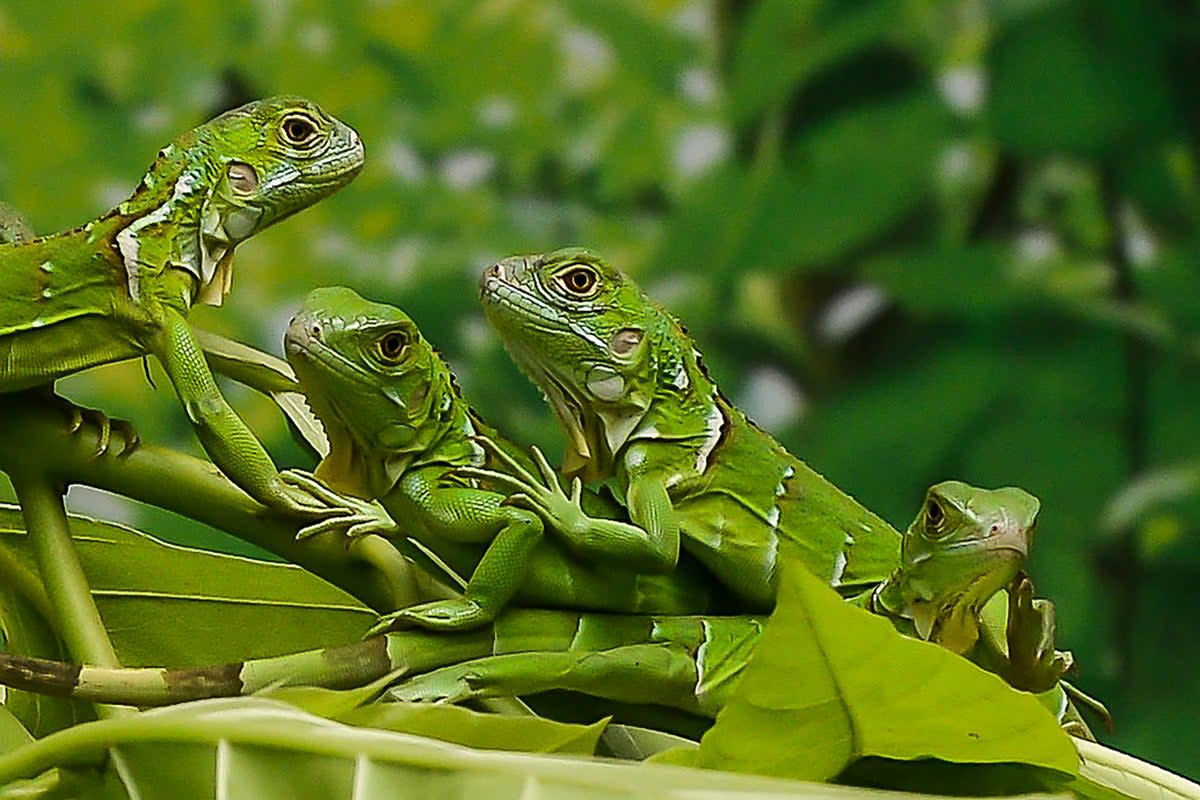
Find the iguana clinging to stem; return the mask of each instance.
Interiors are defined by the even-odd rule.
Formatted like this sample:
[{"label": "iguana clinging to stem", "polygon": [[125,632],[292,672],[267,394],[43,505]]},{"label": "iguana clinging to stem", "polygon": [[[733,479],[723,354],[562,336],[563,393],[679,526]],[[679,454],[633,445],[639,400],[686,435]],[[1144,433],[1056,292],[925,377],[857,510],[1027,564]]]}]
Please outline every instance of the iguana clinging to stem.
[{"label": "iguana clinging to stem", "polygon": [[522,477],[470,469],[466,474],[493,479],[515,491],[509,502],[536,512],[578,558],[659,571],[672,570],[682,550],[700,561],[751,610],[768,612],[774,603],[778,559],[792,557],[847,596],[886,578],[898,561],[899,535],[890,526],[788,452],[735,408],[719,391],[703,367],[697,349],[678,322],[621,273],[585,251],[571,248],[541,256],[508,258],[486,269],[480,287],[486,317],[520,367],[542,389],[567,433],[568,445],[564,473],[575,481],[613,479],[618,501],[627,509],[629,522],[591,519],[551,475]]},{"label": "iguana clinging to stem", "polygon": [[[531,468],[521,449],[504,441],[473,412],[459,394],[448,367],[405,313],[391,306],[369,302],[347,288],[316,289],[290,324],[285,343],[286,355],[311,406],[324,425],[331,449],[316,469],[316,477],[343,494],[379,500],[395,521],[397,528],[376,533],[413,537],[460,575],[470,576],[463,597],[408,608],[385,620],[441,629],[484,625],[511,601],[527,606],[651,613],[703,613],[715,609],[708,577],[695,563],[686,563],[673,575],[643,575],[634,569],[592,564],[573,559],[554,538],[542,538],[542,520],[531,511],[501,504],[506,494],[456,473],[462,467],[487,465],[503,470],[509,462]],[[474,440],[484,434],[504,459],[491,458]],[[331,527],[347,525],[345,517],[330,522]],[[319,495],[319,485],[307,484]]]},{"label": "iguana clinging to stem", "polygon": [[219,304],[230,287],[233,250],[241,241],[332,193],[350,181],[363,166],[364,149],[355,131],[303,98],[277,97],[256,101],[230,111],[186,133],[163,149],[131,196],[114,209],[82,227],[54,235],[29,239],[19,230],[10,230],[0,248],[0,391],[17,391],[51,384],[56,378],[100,364],[153,353],[161,361],[208,454],[226,475],[261,503],[292,513],[319,514],[310,495],[281,481],[266,451],[221,395],[185,317],[195,302]]},{"label": "iguana clinging to stem", "polygon": [[[615,700],[671,706],[710,717],[723,706],[760,637],[766,619],[754,616],[651,616],[508,609],[490,625],[459,632],[404,631],[324,650],[197,669],[109,669],[77,666],[0,654],[0,683],[36,691],[59,693],[96,701],[157,705],[207,697],[249,693],[277,684],[349,687],[364,685],[394,672],[407,679],[391,690],[396,699],[446,701],[475,696],[534,693],[561,687]],[[980,608],[1018,573],[1027,553],[1039,503],[1020,489],[983,490],[952,480],[932,487],[904,539],[907,556],[888,580],[864,596],[863,604],[890,620],[903,633],[948,646],[990,666],[1006,659],[1004,644],[985,637],[964,648],[964,621],[975,619]],[[1053,685],[1058,675],[1047,671],[1039,690]],[[932,625],[913,621],[930,618]]]},{"label": "iguana clinging to stem", "polygon": [[[471,627],[489,619],[514,595],[516,604],[662,613],[701,613],[710,601],[701,589],[709,580],[685,554],[681,568],[666,576],[640,575],[571,559],[521,511],[500,504],[501,496],[486,484],[474,486],[460,476],[464,465],[478,464],[488,456],[474,445],[476,436],[492,439],[489,467],[527,473],[531,466],[518,449],[480,421],[460,397],[447,368],[406,315],[394,307],[368,302],[347,288],[314,290],[289,327],[286,351],[315,412],[323,420],[332,448],[317,474],[346,493],[380,498],[398,524],[398,533],[413,536],[462,574],[471,576],[465,599],[441,601],[400,612],[399,618],[434,628]],[[1039,506],[1037,499],[1016,487],[986,491],[953,480],[931,487],[901,546],[873,559],[888,579],[864,588],[857,602],[891,619],[905,632],[971,654],[996,672],[1012,675],[1003,635],[977,625],[981,606],[1016,575],[1026,557]],[[1023,649],[1034,652],[1018,665],[1025,679],[1021,688],[1045,688],[1056,683],[1064,665],[1053,660],[1052,641]],[[1053,634],[1052,626],[1042,628],[1043,616],[1029,612],[1020,628],[1025,643]],[[487,565],[505,545],[504,534],[524,537],[496,568]],[[754,622],[733,623],[737,641]],[[628,630],[615,615],[607,630]],[[598,498],[582,493],[580,500],[598,504]],[[644,636],[644,623],[629,623]]]}]

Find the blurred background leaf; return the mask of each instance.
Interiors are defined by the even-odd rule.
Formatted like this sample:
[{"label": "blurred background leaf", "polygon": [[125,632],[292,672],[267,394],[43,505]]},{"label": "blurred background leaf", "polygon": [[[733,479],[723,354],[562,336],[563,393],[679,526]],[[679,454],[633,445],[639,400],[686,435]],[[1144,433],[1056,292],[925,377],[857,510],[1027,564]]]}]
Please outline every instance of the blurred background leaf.
[{"label": "blurred background leaf", "polygon": [[[1060,0],[651,0],[492,0],[216,5],[197,2],[77,3],[66,6],[11,0],[0,6],[0,192],[45,232],[85,222],[128,194],[158,149],[178,132],[249,98],[282,91],[308,95],[358,128],[368,146],[368,168],[347,190],[240,248],[234,292],[224,308],[197,310],[198,324],[276,352],[288,316],[311,287],[339,282],[406,308],[455,365],[467,394],[490,420],[520,439],[558,450],[562,441],[539,399],[486,330],[474,294],[480,267],[503,255],[583,243],[628,270],[688,325],[722,387],[790,448],[898,526],[906,524],[926,485],[951,476],[982,485],[1020,484],[1042,497],[1043,513],[1032,569],[1039,591],[1058,603],[1060,641],[1081,663],[1080,687],[1108,701],[1118,725],[1112,744],[1200,777],[1199,679],[1200,492],[1130,490],[1200,457],[1200,322],[1199,279],[1200,9],[1191,3]],[[143,436],[197,450],[185,418],[158,368],[128,363],[90,371],[59,384],[70,397],[134,420]],[[92,492],[72,491],[72,506],[180,541],[237,549],[211,531]],[[309,465],[268,400],[229,386],[232,401],[284,465]],[[1135,491],[1136,513],[1115,500]]]}]

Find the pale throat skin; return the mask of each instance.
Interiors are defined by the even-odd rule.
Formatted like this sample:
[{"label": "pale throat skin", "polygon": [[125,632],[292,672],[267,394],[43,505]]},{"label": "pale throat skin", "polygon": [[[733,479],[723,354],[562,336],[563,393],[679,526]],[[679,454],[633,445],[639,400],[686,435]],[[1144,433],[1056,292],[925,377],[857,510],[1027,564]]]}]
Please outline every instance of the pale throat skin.
[{"label": "pale throat skin", "polygon": [[385,535],[411,536],[460,574],[470,577],[462,597],[405,609],[385,621],[442,629],[475,627],[491,621],[511,600],[534,606],[653,613],[702,613],[711,610],[707,577],[699,568],[683,569],[672,575],[649,575],[574,561],[554,539],[544,539],[542,521],[531,511],[502,504],[506,494],[460,473],[462,467],[507,466],[483,448],[475,437],[485,436],[522,468],[534,469],[528,458],[477,417],[460,395],[447,366],[408,316],[398,308],[365,300],[348,288],[334,287],[314,290],[291,322],[285,341],[285,353],[330,441],[330,451],[314,475],[337,492],[380,500],[397,526]]},{"label": "pale throat skin", "polygon": [[130,197],[112,210],[81,227],[46,237],[16,236],[0,247],[0,391],[15,391],[49,384],[59,377],[100,364],[152,353],[161,360],[208,454],[227,475],[258,500],[286,511],[300,512],[308,501],[281,483],[265,450],[220,394],[185,317],[195,302],[218,304],[231,287],[233,250],[241,241],[339,190],[355,177],[364,163],[364,147],[355,131],[304,98],[280,96],[256,101],[225,113],[185,133],[163,148]]},{"label": "pale throat skin", "polygon": [[770,611],[775,599],[777,558],[797,557],[809,570],[848,595],[885,580],[898,562],[900,536],[893,528],[797,459],[728,402],[705,371],[693,342],[675,319],[645,295],[628,277],[587,251],[571,248],[543,255],[510,258],[488,267],[480,282],[485,315],[519,366],[543,391],[565,429],[569,443],[563,469],[568,478],[614,479],[631,524],[602,526],[577,511],[559,488],[509,481],[516,501],[536,510],[577,555],[637,563],[640,568],[670,570],[681,548],[691,553],[752,611]]},{"label": "pale throat skin", "polygon": [[1040,503],[1036,497],[1017,487],[982,490],[959,481],[945,481],[929,488],[921,509],[903,537],[900,563],[894,574],[871,594],[868,608],[912,620],[917,635],[963,654],[979,639],[979,615],[984,604],[1018,575],[1030,551]]}]

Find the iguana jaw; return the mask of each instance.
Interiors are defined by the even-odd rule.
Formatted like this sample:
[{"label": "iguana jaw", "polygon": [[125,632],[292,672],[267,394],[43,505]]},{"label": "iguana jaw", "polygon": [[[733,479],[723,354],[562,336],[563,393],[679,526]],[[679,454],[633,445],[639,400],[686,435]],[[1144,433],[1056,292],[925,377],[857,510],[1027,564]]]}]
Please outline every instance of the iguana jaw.
[{"label": "iguana jaw", "polygon": [[562,472],[588,479],[601,479],[612,473],[614,456],[639,427],[651,403],[651,394],[638,379],[643,350],[615,356],[613,348],[628,338],[623,327],[609,331],[599,317],[607,308],[600,301],[563,310],[555,304],[562,299],[552,294],[538,272],[555,262],[568,262],[571,254],[583,251],[562,251],[544,256],[509,258],[489,266],[481,278],[480,293],[487,319],[500,334],[509,353],[521,369],[541,389],[561,423],[569,441]]},{"label": "iguana jaw", "polygon": [[[135,193],[118,211],[133,218],[115,237],[125,265],[131,299],[140,303],[144,271],[175,267],[191,272],[198,284],[192,302],[220,305],[232,282],[232,253],[239,242],[329,195],[350,182],[362,168],[366,153],[356,131],[302,98],[274,96],[229,111],[182,136],[162,151]],[[290,142],[284,132],[300,125],[311,134],[301,141]]]},{"label": "iguana jaw", "polygon": [[[399,476],[437,434],[437,420],[432,395],[439,394],[418,363],[399,366],[395,375],[380,369],[371,359],[377,329],[393,330],[395,323],[388,319],[370,319],[369,312],[374,306],[347,289],[334,288],[316,290],[291,322],[285,338],[285,351],[316,415],[323,422],[332,447],[315,474],[340,492],[377,499],[391,492]],[[338,312],[343,308],[359,309],[343,315]],[[396,316],[402,312],[388,308]],[[409,327],[412,321],[402,317]]]},{"label": "iguana jaw", "polygon": [[950,480],[929,489],[923,509],[903,537],[902,562],[896,573],[875,592],[875,602],[890,614],[912,620],[918,635],[960,653],[969,650],[978,638],[978,612],[995,593],[1007,586],[1023,565],[1028,554],[1039,505],[1037,499],[1020,489],[983,490]]}]

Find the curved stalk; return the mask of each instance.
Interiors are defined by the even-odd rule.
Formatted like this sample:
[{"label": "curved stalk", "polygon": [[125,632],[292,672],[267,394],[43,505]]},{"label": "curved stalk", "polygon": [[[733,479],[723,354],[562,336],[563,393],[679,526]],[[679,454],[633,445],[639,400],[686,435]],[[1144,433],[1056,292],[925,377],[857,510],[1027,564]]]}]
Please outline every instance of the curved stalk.
[{"label": "curved stalk", "polygon": [[71,656],[78,661],[116,667],[119,662],[92,596],[89,585],[72,542],[61,493],[46,476],[21,470],[10,473],[22,511],[32,548],[52,610],[54,626],[64,641]]},{"label": "curved stalk", "polygon": [[383,559],[374,554],[369,563],[346,546],[343,536],[317,536],[299,543],[294,539],[301,522],[265,509],[226,479],[212,463],[146,442],[125,455],[115,445],[106,453],[96,456],[92,437],[66,433],[61,413],[11,394],[0,396],[0,415],[12,426],[25,432],[18,443],[15,437],[0,437],[0,471],[46,476],[64,483],[82,483],[123,495],[184,515],[225,531],[307,569],[349,593],[377,611],[390,611],[404,605],[445,596],[448,590],[420,570],[410,569],[403,559]]}]

